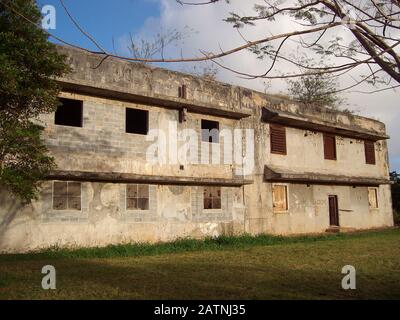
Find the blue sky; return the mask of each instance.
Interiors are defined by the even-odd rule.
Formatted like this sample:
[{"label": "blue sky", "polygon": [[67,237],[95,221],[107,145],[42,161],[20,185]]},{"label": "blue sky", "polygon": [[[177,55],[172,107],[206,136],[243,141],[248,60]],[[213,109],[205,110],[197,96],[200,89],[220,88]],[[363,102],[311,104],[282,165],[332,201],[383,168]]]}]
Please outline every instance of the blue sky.
[{"label": "blue sky", "polygon": [[[113,47],[112,41],[113,37],[117,39],[130,32],[134,33],[138,32],[149,17],[158,17],[160,13],[160,6],[157,1],[145,0],[64,0],[65,5],[73,16],[87,32],[91,34],[102,46],[111,51]],[[81,34],[79,30],[74,26],[61,5],[59,0],[39,0],[37,2],[40,8],[44,5],[53,5],[56,9],[56,30],[50,30],[54,35],[59,36],[64,40],[84,47],[90,49],[97,50],[92,42]]]}]

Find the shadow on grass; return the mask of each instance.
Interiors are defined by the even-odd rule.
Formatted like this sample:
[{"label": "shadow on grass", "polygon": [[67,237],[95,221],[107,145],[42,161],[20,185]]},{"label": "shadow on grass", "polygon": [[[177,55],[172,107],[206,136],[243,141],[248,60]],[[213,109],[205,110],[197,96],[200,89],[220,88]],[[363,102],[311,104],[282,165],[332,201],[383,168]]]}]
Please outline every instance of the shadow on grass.
[{"label": "shadow on grass", "polygon": [[[69,256],[64,259],[39,259],[15,261],[3,261],[0,265],[0,298],[11,299],[225,299],[229,300],[236,299],[400,299],[400,235],[398,231],[392,230],[378,233],[366,233],[336,238],[329,237],[330,241],[299,241],[286,246],[286,241],[278,245],[262,245],[232,246],[241,250],[214,250],[184,251],[157,255],[121,257],[73,259]],[[57,272],[57,290],[41,290],[41,268],[48,264],[53,265]],[[342,267],[348,264],[354,265],[357,271],[357,289],[346,291],[341,289]],[[348,239],[348,241],[336,241],[336,239]]]},{"label": "shadow on grass", "polygon": [[[307,261],[303,250],[284,250],[284,255],[292,254],[294,260],[279,257],[271,259],[279,248],[274,249],[263,257],[262,255],[264,249],[240,253],[231,251],[220,252],[194,253],[154,257],[142,257],[118,259],[110,259],[42,261],[34,261],[21,274],[7,280],[5,285],[8,289],[7,293],[2,295],[0,289],[0,298],[47,299],[224,299],[229,300],[238,299],[400,299],[400,289],[399,276],[382,277],[381,271],[376,272],[368,271],[360,272],[357,277],[357,290],[341,290],[341,280],[343,276],[340,271],[346,260],[338,257],[328,264],[318,261]],[[57,271],[57,290],[44,291],[40,289],[41,276],[39,270],[46,263],[53,264]]]}]

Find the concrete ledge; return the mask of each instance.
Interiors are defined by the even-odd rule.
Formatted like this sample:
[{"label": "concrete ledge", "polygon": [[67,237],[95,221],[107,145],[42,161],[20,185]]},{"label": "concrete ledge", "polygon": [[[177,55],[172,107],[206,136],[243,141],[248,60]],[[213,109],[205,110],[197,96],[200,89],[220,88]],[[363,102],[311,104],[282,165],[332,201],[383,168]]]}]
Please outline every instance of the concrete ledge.
[{"label": "concrete ledge", "polygon": [[293,113],[270,109],[263,107],[262,110],[262,116],[261,118],[263,122],[276,123],[293,127],[315,131],[324,132],[357,139],[370,140],[375,141],[380,140],[389,139],[388,135],[374,131],[370,131],[354,126],[347,126],[343,124],[336,124],[330,123],[305,115],[298,115]]},{"label": "concrete ledge", "polygon": [[163,176],[143,175],[127,173],[111,172],[97,172],[75,171],[64,171],[59,170],[53,171],[47,176],[47,180],[62,180],[81,181],[98,182],[121,183],[141,183],[154,184],[177,185],[195,185],[200,186],[204,185],[227,186],[240,186],[253,183],[253,180],[247,179],[235,178],[231,179],[219,178],[189,177]]},{"label": "concrete ledge", "polygon": [[278,172],[274,170],[267,166],[264,166],[264,182],[284,182],[299,183],[310,184],[333,185],[339,185],[362,186],[378,186],[382,184],[391,184],[391,181],[389,179],[370,177],[360,177],[344,176],[332,175],[316,173],[298,173]]},{"label": "concrete ledge", "polygon": [[224,108],[220,106],[207,104],[196,101],[179,98],[158,94],[143,95],[121,91],[116,88],[109,86],[106,88],[102,88],[100,84],[96,87],[83,83],[83,81],[75,82],[72,80],[65,80],[59,79],[58,82],[63,91],[68,92],[117,100],[163,107],[171,109],[181,110],[181,109],[186,108],[188,112],[211,115],[235,119],[240,119],[251,116],[251,112],[244,110],[233,110]]}]

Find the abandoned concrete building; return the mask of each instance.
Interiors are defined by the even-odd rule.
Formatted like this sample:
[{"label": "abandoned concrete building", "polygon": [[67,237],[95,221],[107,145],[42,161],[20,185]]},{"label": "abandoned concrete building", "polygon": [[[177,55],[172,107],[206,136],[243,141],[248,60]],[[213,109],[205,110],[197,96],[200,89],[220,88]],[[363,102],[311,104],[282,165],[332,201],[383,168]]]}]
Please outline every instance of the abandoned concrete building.
[{"label": "abandoned concrete building", "polygon": [[[99,64],[102,57],[74,49],[60,47],[60,51],[66,55],[73,71],[58,81],[62,88],[60,96],[61,105],[55,114],[42,115],[41,120],[45,127],[44,139],[51,153],[56,158],[57,167],[42,184],[40,198],[28,205],[22,205],[4,189],[0,194],[0,251],[23,251],[54,246],[101,246],[113,243],[166,241],[187,237],[196,238],[244,233],[257,234],[261,233],[282,234],[320,233],[335,229],[350,230],[392,226],[393,222],[385,125],[379,121],[330,109],[309,107],[251,90],[163,69],[109,58]],[[204,137],[203,130],[212,130],[244,133],[232,145],[240,151],[225,152],[223,161],[206,163],[201,161],[181,162],[186,153],[167,155],[179,161],[151,162],[147,156],[155,140],[148,139],[156,129],[170,131],[172,122],[178,131],[188,129],[198,134],[198,141],[191,140],[190,147],[198,155],[213,148],[223,151],[229,139],[218,134]],[[167,138],[167,145],[178,148],[184,144],[184,140]],[[162,152],[157,148],[154,155]],[[245,163],[251,164],[244,170]]]}]

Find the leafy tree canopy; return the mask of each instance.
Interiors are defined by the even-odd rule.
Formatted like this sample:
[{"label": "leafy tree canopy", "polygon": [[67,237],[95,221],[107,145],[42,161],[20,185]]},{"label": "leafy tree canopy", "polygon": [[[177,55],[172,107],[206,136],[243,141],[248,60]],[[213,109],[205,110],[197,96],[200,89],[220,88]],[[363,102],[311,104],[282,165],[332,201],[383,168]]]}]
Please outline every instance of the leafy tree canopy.
[{"label": "leafy tree canopy", "polygon": [[[335,109],[337,109],[343,105],[346,100],[340,96],[338,92],[339,85],[337,78],[325,73],[315,73],[303,68],[299,71],[302,75],[296,78],[290,78],[286,79],[290,96],[295,100],[304,104]],[[299,65],[306,65],[309,69],[317,65],[323,65],[323,62],[316,62],[314,59],[302,57],[297,58]]]},{"label": "leafy tree canopy", "polygon": [[46,32],[33,26],[19,15],[15,14],[12,8],[14,8],[25,17],[39,25],[41,21],[41,16],[34,0],[11,0],[0,2],[0,144],[0,185],[11,191],[23,200],[28,201],[36,197],[40,181],[54,165],[54,159],[47,154],[47,150],[41,139],[43,128],[38,122],[39,114],[53,112],[59,103],[57,97],[59,89],[53,78],[62,75],[68,71],[68,67],[64,62],[65,57],[57,53],[55,45],[48,41]]}]

